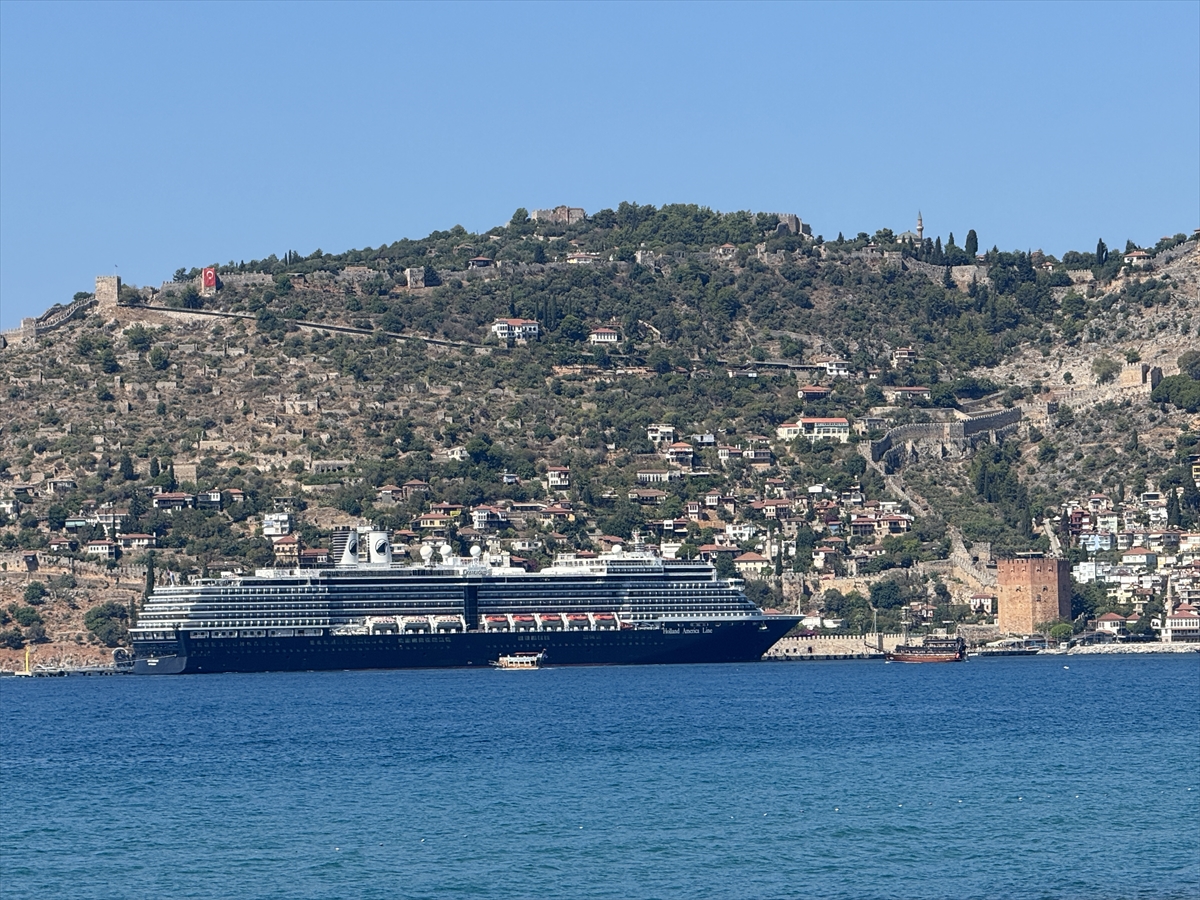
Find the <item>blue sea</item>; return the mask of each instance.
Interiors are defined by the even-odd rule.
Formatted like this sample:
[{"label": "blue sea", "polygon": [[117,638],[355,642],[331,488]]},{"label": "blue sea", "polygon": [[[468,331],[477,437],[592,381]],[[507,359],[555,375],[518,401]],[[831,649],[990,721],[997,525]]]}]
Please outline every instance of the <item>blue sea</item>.
[{"label": "blue sea", "polygon": [[5,898],[1071,898],[1197,898],[1200,891],[1200,655],[972,660],[965,664],[913,666],[862,661],[499,671],[411,671],[5,680],[0,683],[0,893]]}]

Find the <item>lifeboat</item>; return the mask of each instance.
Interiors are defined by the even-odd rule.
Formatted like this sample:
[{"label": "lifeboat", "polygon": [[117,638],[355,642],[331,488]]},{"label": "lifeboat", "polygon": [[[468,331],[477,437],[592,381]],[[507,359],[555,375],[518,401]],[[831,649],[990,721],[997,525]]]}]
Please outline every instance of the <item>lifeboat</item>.
[{"label": "lifeboat", "polygon": [[458,617],[446,616],[436,618],[435,625],[436,630],[440,632],[456,632],[461,630],[461,622]]},{"label": "lifeboat", "polygon": [[518,614],[512,616],[515,629],[521,630],[533,630],[536,626],[536,622],[533,615],[525,614]]},{"label": "lifeboat", "polygon": [[574,629],[583,628],[590,628],[591,622],[587,614],[574,613],[576,614],[568,614],[567,618],[570,627]]},{"label": "lifeboat", "polygon": [[563,623],[561,614],[555,613],[541,613],[539,617],[544,627],[555,628],[561,628]]},{"label": "lifeboat", "polygon": [[610,613],[596,613],[594,617],[597,627],[607,629],[616,627],[616,620],[614,615]]},{"label": "lifeboat", "polygon": [[485,617],[486,627],[490,630],[507,630],[509,623],[506,616],[498,615],[490,615]]},{"label": "lifeboat", "polygon": [[428,618],[424,617],[412,617],[405,620],[403,627],[407,632],[421,631],[428,631],[430,627]]}]

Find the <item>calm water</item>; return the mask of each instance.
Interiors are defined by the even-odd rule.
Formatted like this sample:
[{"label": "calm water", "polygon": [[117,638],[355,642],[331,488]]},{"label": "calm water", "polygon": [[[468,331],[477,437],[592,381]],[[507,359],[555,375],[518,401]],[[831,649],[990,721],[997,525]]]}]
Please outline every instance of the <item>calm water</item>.
[{"label": "calm water", "polygon": [[0,690],[0,896],[17,898],[429,898],[496,897],[1194,898],[1200,895],[1200,656],[1180,657],[973,660],[964,665],[910,666],[858,662],[500,671],[413,671],[78,679],[3,680]]}]

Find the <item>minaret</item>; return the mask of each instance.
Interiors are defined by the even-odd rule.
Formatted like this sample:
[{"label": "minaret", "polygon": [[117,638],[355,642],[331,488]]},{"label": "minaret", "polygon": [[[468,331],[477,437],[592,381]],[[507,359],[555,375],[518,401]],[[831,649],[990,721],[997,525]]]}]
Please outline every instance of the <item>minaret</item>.
[{"label": "minaret", "polygon": [[918,215],[916,231],[919,243],[923,240],[923,222],[920,210]]}]

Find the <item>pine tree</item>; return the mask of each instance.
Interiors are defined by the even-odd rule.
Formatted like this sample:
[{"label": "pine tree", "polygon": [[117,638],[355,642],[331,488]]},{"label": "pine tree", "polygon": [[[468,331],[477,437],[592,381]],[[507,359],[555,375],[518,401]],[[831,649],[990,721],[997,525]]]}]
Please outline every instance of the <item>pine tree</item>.
[{"label": "pine tree", "polygon": [[967,235],[964,248],[966,252],[973,257],[977,255],[979,246],[977,234],[974,229],[970,229]]},{"label": "pine tree", "polygon": [[151,457],[149,467],[149,475],[151,479],[157,478],[161,471],[160,465],[157,457]]}]

